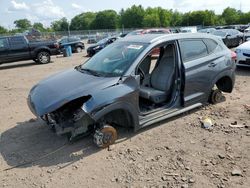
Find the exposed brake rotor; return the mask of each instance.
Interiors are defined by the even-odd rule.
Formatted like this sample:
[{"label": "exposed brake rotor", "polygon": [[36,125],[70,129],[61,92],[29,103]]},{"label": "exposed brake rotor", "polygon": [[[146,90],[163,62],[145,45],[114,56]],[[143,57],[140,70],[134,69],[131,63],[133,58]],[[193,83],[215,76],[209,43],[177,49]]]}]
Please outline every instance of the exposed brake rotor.
[{"label": "exposed brake rotor", "polygon": [[106,125],[101,128],[96,130],[94,136],[94,141],[97,146],[101,148],[105,148],[109,146],[110,145],[114,144],[117,138],[117,132],[115,128],[109,125]]}]

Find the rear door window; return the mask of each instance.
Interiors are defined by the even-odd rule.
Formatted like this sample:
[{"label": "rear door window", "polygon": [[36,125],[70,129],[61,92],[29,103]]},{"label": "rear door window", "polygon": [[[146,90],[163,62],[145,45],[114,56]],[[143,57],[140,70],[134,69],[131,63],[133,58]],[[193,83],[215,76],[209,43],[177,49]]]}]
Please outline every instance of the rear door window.
[{"label": "rear door window", "polygon": [[208,55],[208,51],[206,46],[204,42],[200,39],[193,39],[189,40],[181,40],[179,41],[181,53],[183,62],[186,62],[192,60],[201,58],[207,55]]},{"label": "rear door window", "polygon": [[24,46],[26,44],[23,38],[24,37],[11,37],[9,38],[10,44],[12,47],[20,46]]}]

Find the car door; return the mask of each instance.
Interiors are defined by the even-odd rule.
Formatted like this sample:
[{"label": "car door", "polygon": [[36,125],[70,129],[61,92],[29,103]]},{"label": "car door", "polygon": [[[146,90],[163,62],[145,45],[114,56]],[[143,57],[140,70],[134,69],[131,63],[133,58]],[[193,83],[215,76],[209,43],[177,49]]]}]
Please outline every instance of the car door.
[{"label": "car door", "polygon": [[0,38],[0,64],[8,61],[9,57],[8,55],[9,51],[9,47],[8,42],[6,38]]},{"label": "car door", "polygon": [[184,40],[179,40],[179,44],[181,55],[182,62],[184,67],[185,76],[184,97],[184,105],[187,106],[200,102],[203,102],[207,100],[208,94],[210,88],[209,87],[213,78],[213,74],[215,66],[216,66],[216,62],[214,62],[215,57],[210,56],[206,45],[202,39],[182,39]]},{"label": "car door", "polygon": [[29,47],[27,42],[24,38],[23,36],[13,36],[15,37],[10,37],[8,38],[9,44],[9,58],[12,60],[10,61],[21,60],[29,59],[30,57],[30,52]]}]

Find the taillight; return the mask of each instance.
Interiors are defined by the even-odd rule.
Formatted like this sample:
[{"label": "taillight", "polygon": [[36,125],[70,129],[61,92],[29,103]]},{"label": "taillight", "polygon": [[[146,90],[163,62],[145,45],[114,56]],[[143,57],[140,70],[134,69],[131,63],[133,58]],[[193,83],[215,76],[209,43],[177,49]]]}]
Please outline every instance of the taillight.
[{"label": "taillight", "polygon": [[231,59],[234,61],[236,61],[237,57],[237,54],[233,51],[231,51]]}]

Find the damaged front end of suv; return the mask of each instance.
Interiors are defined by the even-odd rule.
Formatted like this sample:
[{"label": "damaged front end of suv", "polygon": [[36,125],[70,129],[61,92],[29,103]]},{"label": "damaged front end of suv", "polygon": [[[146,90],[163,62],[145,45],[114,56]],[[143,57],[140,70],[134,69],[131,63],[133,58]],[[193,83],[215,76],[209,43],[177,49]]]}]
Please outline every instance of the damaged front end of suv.
[{"label": "damaged front end of suv", "polygon": [[78,98],[66,103],[57,109],[48,113],[41,113],[41,109],[39,109],[39,106],[34,104],[35,103],[34,98],[32,101],[32,91],[28,98],[28,105],[34,115],[39,116],[52,130],[56,132],[57,135],[66,135],[71,139],[75,138],[79,135],[86,135],[92,132],[93,130],[95,125],[95,121],[90,117],[90,115],[83,110],[83,105],[92,97],[89,95],[81,97]]},{"label": "damaged front end of suv", "polygon": [[95,122],[82,108],[83,104],[92,97],[90,96],[85,96],[74,100],[64,105],[58,109],[50,113],[46,114],[41,117],[51,128],[53,130],[59,135],[68,135],[70,139],[77,137],[79,135],[88,134],[93,130],[95,123]]},{"label": "damaged front end of suv", "polygon": [[[120,81],[120,77],[100,77],[78,71],[78,67],[70,70],[59,73],[41,81],[31,89],[28,98],[28,106],[33,114],[44,121],[51,129],[55,131],[57,135],[66,135],[71,142],[80,137],[94,133],[94,141],[98,147],[106,147],[114,142],[117,137],[116,130],[112,127],[115,123],[127,126],[133,118],[130,118],[129,114],[117,112],[122,108],[129,108],[128,112],[136,108],[133,105],[137,103],[134,96],[136,92],[134,80],[126,77],[127,81],[121,84]],[[138,112],[134,111],[132,115],[136,116]]]}]

